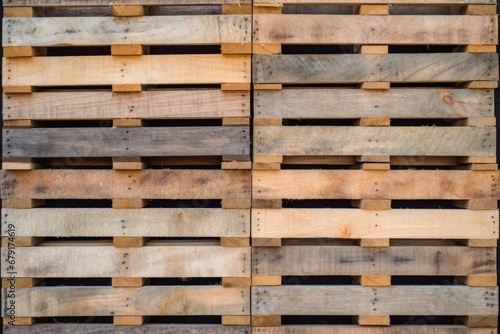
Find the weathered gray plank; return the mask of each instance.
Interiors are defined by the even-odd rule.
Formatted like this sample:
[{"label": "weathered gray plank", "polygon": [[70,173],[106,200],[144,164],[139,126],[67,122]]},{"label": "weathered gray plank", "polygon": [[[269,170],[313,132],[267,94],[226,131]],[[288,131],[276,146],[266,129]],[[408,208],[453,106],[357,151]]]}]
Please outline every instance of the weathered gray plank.
[{"label": "weathered gray plank", "polygon": [[[279,3],[286,6],[287,5],[345,5],[376,4],[386,4],[409,5],[415,5],[419,4],[426,5],[456,5],[479,4],[495,4],[496,0],[280,0]],[[254,3],[258,4],[269,3],[269,0],[254,0]],[[14,1],[30,1],[28,0],[11,0]]]},{"label": "weathered gray plank", "polygon": [[335,275],[405,275],[409,276],[428,275],[443,275],[461,276],[485,274],[494,274],[496,270],[495,250],[486,248],[406,246],[401,247],[393,246],[386,249],[364,248],[357,246],[284,246],[275,248],[267,247],[257,247],[252,250],[253,275],[290,276]]},{"label": "weathered gray plank", "polygon": [[353,127],[326,126],[280,127],[261,126],[255,127],[254,148],[254,154],[259,155],[380,155],[415,156],[494,156],[496,152],[496,133],[495,128],[453,127]]},{"label": "weathered gray plank", "polygon": [[117,20],[112,17],[77,17],[27,18],[4,18],[3,23],[3,46],[51,46],[132,44],[155,45],[198,45],[232,43],[251,43],[251,17],[244,15],[193,15],[191,16],[156,16],[136,17]]},{"label": "weathered gray plank", "polygon": [[165,5],[200,5],[207,4],[211,5],[232,4],[250,4],[252,0],[120,0],[117,2],[113,1],[91,0],[3,0],[3,6],[33,6],[37,7],[54,6],[99,6],[122,5],[142,5],[146,6]]},{"label": "weathered gray plank", "polygon": [[491,53],[480,54],[460,53],[436,53],[432,54],[396,54],[374,55],[365,54],[349,55],[342,54],[328,55],[253,55],[253,77],[255,83],[281,83],[285,84],[302,83],[316,84],[337,83],[354,83],[376,81],[403,82],[463,82],[475,80],[498,80],[498,55]]},{"label": "weathered gray plank", "polygon": [[358,286],[268,286],[264,287],[252,287],[252,315],[268,315],[272,314],[287,315],[358,315],[362,314],[375,315],[447,315],[495,315],[498,311],[498,288],[472,288],[465,286],[398,286],[379,288],[370,288]]},{"label": "weathered gray plank", "polygon": [[276,327],[264,327],[256,328],[256,333],[261,334],[398,334],[402,333],[411,334],[494,334],[497,329],[489,328],[470,328],[460,325],[438,325],[434,326],[421,323],[422,318],[415,316],[415,323],[407,325],[399,325],[387,327],[381,326],[368,326],[346,325],[317,325],[313,326],[303,325],[286,326]]},{"label": "weathered gray plank", "polygon": [[297,118],[301,119],[314,118],[337,119],[341,118],[376,117],[407,118],[413,119],[422,118],[441,118],[490,117],[494,115],[493,101],[493,90],[449,89],[392,89],[384,91],[374,91],[354,89],[338,89],[324,88],[306,89],[287,88],[282,90],[272,91],[255,91],[255,117]]},{"label": "weathered gray plank", "polygon": [[4,157],[101,157],[124,156],[169,156],[250,155],[249,127],[179,127],[159,128],[43,128],[17,129],[7,129],[3,131],[4,141],[3,145]]},{"label": "weathered gray plank", "polygon": [[[153,324],[145,324],[141,326],[115,326],[111,324],[96,324],[80,323],[78,324],[37,324],[30,326],[26,326],[4,327],[4,334],[251,334],[251,330],[249,326],[226,326],[205,324],[203,325],[189,325]],[[458,332],[451,332],[449,333],[435,333],[438,334],[463,334]]]}]

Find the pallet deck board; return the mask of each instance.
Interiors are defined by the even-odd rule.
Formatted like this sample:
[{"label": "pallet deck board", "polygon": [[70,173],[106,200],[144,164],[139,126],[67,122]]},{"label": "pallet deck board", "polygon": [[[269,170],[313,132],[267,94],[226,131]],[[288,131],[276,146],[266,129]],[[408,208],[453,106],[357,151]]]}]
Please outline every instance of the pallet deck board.
[{"label": "pallet deck board", "polygon": [[[23,6],[45,7],[74,6],[109,6],[114,3],[104,2],[101,0],[3,0],[3,6],[18,6],[25,7]],[[234,4],[250,4],[252,0],[120,0],[118,5],[136,5],[151,6],[160,5],[164,6],[175,5],[211,5]]]},{"label": "pallet deck board", "polygon": [[435,316],[442,315],[495,315],[498,311],[498,288],[472,288],[464,286],[397,286],[378,288],[373,288],[357,286],[268,286],[264,287],[252,287],[252,315],[276,314],[281,315],[357,315],[361,314],[376,315],[426,315],[431,314]]},{"label": "pallet deck board", "polygon": [[250,155],[249,128],[244,126],[219,127],[187,127],[151,128],[42,128],[20,129],[7,129],[3,131],[4,140],[3,147],[4,157],[30,157],[34,158],[65,157],[162,156],[190,156],[217,155]]},{"label": "pallet deck board", "polygon": [[7,18],[3,20],[3,46],[31,46],[35,47],[56,46],[92,46],[122,44],[162,45],[204,45],[230,43],[251,43],[251,21],[250,16],[240,15],[194,15],[192,16],[157,16],[137,17],[118,20],[112,17],[91,17]]},{"label": "pallet deck board", "polygon": [[150,199],[158,198],[167,199],[250,199],[250,175],[249,171],[223,170],[147,170],[118,173],[112,170],[34,170],[30,171],[2,171],[2,195],[4,199],[28,198],[47,199],[113,199],[117,198],[128,199],[135,199],[139,198]]},{"label": "pallet deck board", "polygon": [[142,57],[134,56],[75,56],[55,57],[3,58],[3,86],[71,86],[94,85],[131,84],[210,84],[233,83],[250,83],[250,56],[241,55],[198,54],[194,55],[150,55]]},{"label": "pallet deck board", "polygon": [[[412,45],[425,44],[442,44],[453,45],[476,44],[496,44],[498,40],[498,25],[494,16],[487,20],[482,16],[452,16],[434,15],[430,16],[408,15],[389,16],[315,15],[278,15],[266,14],[254,16],[254,43],[307,44],[388,44],[395,45],[408,44]],[[463,30],[467,30],[467,35],[461,34]]]},{"label": "pallet deck board", "polygon": [[495,128],[427,127],[354,127],[325,126],[291,127],[255,126],[255,132],[254,143],[255,147],[254,151],[255,155],[362,155],[423,156],[494,156],[496,152],[495,140],[496,136]]},{"label": "pallet deck board", "polygon": [[374,171],[350,170],[283,170],[278,172],[272,171],[253,171],[253,199],[260,199],[416,199],[497,199],[500,194],[500,189],[497,184],[499,175],[497,171],[488,172],[464,171],[410,170]]},{"label": "pallet deck board", "polygon": [[[281,4],[285,6],[302,5],[359,5],[364,4],[381,5],[385,4],[396,5],[450,5],[461,6],[471,4],[496,4],[496,0],[281,0],[277,1],[261,0],[254,0],[254,4],[257,6],[264,6],[270,4]],[[13,1],[41,1],[39,0],[11,0]],[[11,1],[9,0],[3,0],[6,1]]]},{"label": "pallet deck board", "polygon": [[280,83],[285,84],[303,83],[308,84],[345,83],[375,82],[386,81],[398,83],[403,82],[464,82],[476,80],[498,80],[498,55],[491,53],[478,54],[460,53],[435,53],[431,54],[390,54],[374,55],[368,54],[346,55],[341,54],[325,55],[312,54],[308,55],[253,55],[253,83],[262,84]]},{"label": "pallet deck board", "polygon": [[[418,324],[419,318],[415,318],[416,325],[396,325],[388,327],[378,326],[337,325],[329,326],[321,325],[309,326],[305,325],[301,326],[299,325],[276,327],[260,327],[255,329],[255,334],[397,334],[401,333],[414,334],[494,334],[496,329],[488,328],[469,328],[465,326],[457,325],[427,325],[423,326]],[[23,332],[18,334],[25,334]]]},{"label": "pallet deck board", "polygon": [[252,215],[252,236],[256,238],[345,238],[354,239],[369,238],[450,239],[463,239],[474,238],[495,239],[499,235],[498,216],[498,210],[492,210],[414,209],[374,210],[332,209],[254,209]]}]

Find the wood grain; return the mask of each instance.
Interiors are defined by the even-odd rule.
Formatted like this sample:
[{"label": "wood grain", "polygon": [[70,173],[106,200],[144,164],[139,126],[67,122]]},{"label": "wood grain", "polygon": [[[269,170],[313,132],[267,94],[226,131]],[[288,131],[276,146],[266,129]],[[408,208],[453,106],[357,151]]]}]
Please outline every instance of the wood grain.
[{"label": "wood grain", "polygon": [[491,53],[478,54],[458,53],[435,53],[431,54],[393,54],[377,55],[363,54],[351,55],[345,54],[323,55],[253,55],[253,81],[258,84],[279,83],[285,84],[302,83],[315,84],[338,83],[353,83],[377,81],[402,82],[465,82],[475,80],[498,80],[498,55]]},{"label": "wood grain", "polygon": [[44,128],[18,129],[7,129],[3,131],[4,141],[3,150],[6,157],[80,157],[171,156],[250,155],[249,130],[248,126],[233,126],[231,127],[171,127],[167,129],[158,127],[148,128]]},{"label": "wood grain", "polygon": [[[425,5],[455,5],[478,4],[495,4],[495,0],[280,0],[279,4],[286,5],[319,5],[317,4],[325,5],[329,4],[333,5],[346,4],[344,5],[374,4],[380,5],[383,4],[412,5],[420,4]],[[271,2],[268,0],[254,0],[254,2],[257,6],[266,4]],[[38,1],[36,0],[11,0],[14,1]],[[37,0],[41,2],[45,0]]]},{"label": "wood grain", "polygon": [[30,171],[2,171],[2,198],[9,199],[21,198],[58,199],[109,199],[118,198],[125,199],[132,198],[152,199],[156,198],[169,199],[250,199],[250,171],[222,170],[148,170],[124,172],[117,172],[110,170],[32,170]]},{"label": "wood grain", "polygon": [[[104,2],[101,0],[3,0],[3,6],[30,6],[43,7],[48,6],[52,7],[65,6],[109,6],[110,2]],[[120,5],[137,5],[152,6],[159,5],[163,6],[176,5],[203,5],[205,4],[210,5],[233,4],[247,4],[251,3],[251,0],[119,0]]]},{"label": "wood grain", "polygon": [[277,91],[255,91],[255,117],[297,118],[302,119],[313,118],[338,119],[342,118],[375,117],[407,118],[411,119],[424,118],[449,118],[482,117],[493,116],[493,90],[451,89],[394,89],[383,91],[371,91],[355,89],[338,89],[324,88],[306,89],[287,88]]},{"label": "wood grain", "polygon": [[342,209],[254,209],[252,213],[252,237],[259,238],[347,238],[351,239],[374,238],[387,238],[394,239],[398,238],[419,239],[467,239],[471,238],[486,239],[496,239],[499,234],[498,214],[497,210],[460,210],[432,209],[364,210]]},{"label": "wood grain", "polygon": [[429,325],[422,326],[420,318],[415,317],[415,323],[410,325],[397,325],[388,327],[378,326],[337,325],[330,325],[302,326],[298,325],[277,327],[262,327],[253,329],[255,334],[397,334],[401,333],[414,334],[495,334],[496,329],[488,328],[469,328],[465,326],[455,325],[439,325],[435,326]]},{"label": "wood grain", "polygon": [[497,171],[489,172],[485,171],[417,170],[366,171],[358,170],[283,170],[281,171],[253,171],[253,198],[258,199],[498,199],[500,195],[500,189],[497,181],[499,176]]}]

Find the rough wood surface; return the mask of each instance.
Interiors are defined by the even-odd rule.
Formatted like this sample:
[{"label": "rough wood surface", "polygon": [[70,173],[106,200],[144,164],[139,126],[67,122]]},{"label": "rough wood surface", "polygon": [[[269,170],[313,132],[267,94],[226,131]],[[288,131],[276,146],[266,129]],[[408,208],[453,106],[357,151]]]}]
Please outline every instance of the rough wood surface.
[{"label": "rough wood surface", "polygon": [[[50,46],[131,44],[154,45],[203,45],[229,43],[251,43],[251,16],[239,15],[193,15],[191,16],[150,16],[125,19],[118,19],[111,17],[75,17],[27,18],[8,18],[3,20],[3,46]],[[479,39],[471,39],[470,44],[482,44]]]},{"label": "rough wood surface", "polygon": [[[112,246],[79,246],[73,244],[65,246],[17,247],[16,252],[16,271],[18,277],[171,277],[250,277],[250,247],[190,246],[149,246],[133,248],[116,248]],[[6,261],[7,249],[2,247],[2,259]],[[2,266],[2,276],[8,276],[5,266]]]},{"label": "rough wood surface", "polygon": [[[43,7],[48,6],[103,6],[111,6],[115,1],[89,0],[3,0],[3,6],[39,6]],[[211,5],[234,4],[247,4],[251,3],[251,0],[119,0],[119,5],[141,5],[148,6],[163,5],[167,6],[172,5],[203,5],[207,4]]]},{"label": "rough wood surface", "polygon": [[[306,89],[288,88],[278,91],[255,91],[255,117],[297,118],[301,119],[312,118],[321,118],[330,119],[368,117],[383,117],[416,119],[421,118],[449,118],[482,117],[493,116],[493,90],[451,89],[394,89],[383,91],[370,91],[355,89]],[[8,104],[13,102],[3,101]],[[32,95],[40,95],[36,93]]]},{"label": "rough wood surface", "polygon": [[258,238],[350,238],[354,239],[369,238],[377,238],[444,239],[470,239],[474,238],[495,239],[499,236],[498,212],[494,210],[460,210],[432,209],[364,210],[342,209],[254,209],[252,215],[252,236]]},{"label": "rough wood surface", "polygon": [[191,208],[166,209],[123,209],[119,210],[107,209],[84,209],[44,208],[28,210],[10,209],[3,209],[2,228],[3,236],[7,235],[8,224],[15,224],[17,236],[87,237],[133,236],[158,237],[248,237],[250,233],[250,210],[236,209],[211,209]]},{"label": "rough wood surface", "polygon": [[[250,293],[249,288],[225,288],[221,286],[145,286],[138,288],[92,287],[49,287],[22,289],[16,290],[16,315],[20,317],[28,316],[39,317],[70,316],[97,316],[172,315],[249,315]],[[4,303],[7,297],[2,296]]]},{"label": "rough wood surface", "polygon": [[458,53],[435,53],[429,54],[350,55],[346,54],[322,55],[253,55],[253,78],[255,83],[281,83],[285,84],[302,83],[314,84],[337,83],[353,83],[377,81],[402,82],[465,82],[475,80],[498,80],[498,55],[491,53],[480,54]]},{"label": "rough wood surface", "polygon": [[498,199],[500,195],[500,189],[498,185],[498,172],[478,171],[462,171],[406,170],[376,171],[349,170],[283,170],[278,172],[270,171],[253,171],[253,198],[259,199],[415,199]]},{"label": "rough wood surface", "polygon": [[120,173],[110,170],[32,170],[30,171],[2,171],[2,198],[9,199],[24,198],[47,199],[90,199],[135,198],[152,199],[156,198],[169,199],[250,199],[250,172],[240,170],[236,171],[222,170],[153,170],[131,171],[127,173]]},{"label": "rough wood surface", "polygon": [[414,276],[423,275],[446,276],[494,274],[496,270],[496,262],[495,249],[489,248],[414,246],[393,246],[384,249],[364,248],[357,246],[284,246],[277,248],[252,248],[252,274],[256,276],[264,276],[268,275],[285,276],[348,275],[397,275]]},{"label": "rough wood surface", "polygon": [[167,129],[159,127],[147,128],[44,128],[18,129],[6,129],[2,132],[5,139],[3,143],[4,157],[78,157],[171,156],[250,155],[249,126],[235,126],[233,127],[171,127]]},{"label": "rough wood surface", "polygon": [[[279,3],[283,5],[319,5],[317,4],[325,5],[329,4],[333,5],[346,4],[344,5],[374,4],[380,5],[381,4],[413,5],[419,4],[426,5],[456,5],[477,4],[495,4],[496,0],[279,0]],[[258,6],[262,5],[263,6],[270,3],[278,3],[278,1],[262,0],[254,0],[254,3]],[[38,1],[36,0],[3,0],[6,1]],[[45,0],[37,0],[41,2]]]},{"label": "rough wood surface", "polygon": [[257,315],[277,314],[284,315],[354,315],[364,314],[371,315],[392,315],[425,314],[436,316],[443,315],[495,315],[498,311],[498,288],[472,288],[464,286],[398,286],[378,288],[372,288],[356,286],[275,286],[271,287],[252,287],[252,314]]},{"label": "rough wood surface", "polygon": [[[498,40],[498,24],[494,16],[487,18],[479,16],[452,16],[430,15],[426,16],[412,15],[382,16],[340,15],[336,16],[326,15],[254,15],[254,43],[311,44],[406,44],[414,45],[421,44],[449,44],[453,45],[476,44],[496,44]],[[467,30],[466,34],[458,33]]]},{"label": "rough wood surface", "polygon": [[[374,326],[340,325],[327,326],[323,325],[308,326],[306,325],[302,326],[298,325],[277,327],[257,328],[254,329],[254,334],[398,334],[402,333],[411,334],[496,334],[496,329],[490,328],[469,328],[465,326],[453,325],[441,325],[433,326],[428,324],[422,325],[420,318],[415,318],[415,323],[408,325],[397,325],[388,327]],[[25,334],[24,332],[19,334]]]},{"label": "rough wood surface", "polygon": [[12,58],[3,58],[3,86],[62,86],[95,85],[130,84],[207,84],[234,83],[250,83],[250,56],[210,54],[208,55],[151,55],[138,57],[134,56],[87,56]]},{"label": "rough wood surface", "polygon": [[337,126],[277,127],[255,127],[254,148],[254,155],[381,155],[414,156],[494,156],[496,152],[495,140],[496,136],[495,128],[432,127],[341,127]]}]

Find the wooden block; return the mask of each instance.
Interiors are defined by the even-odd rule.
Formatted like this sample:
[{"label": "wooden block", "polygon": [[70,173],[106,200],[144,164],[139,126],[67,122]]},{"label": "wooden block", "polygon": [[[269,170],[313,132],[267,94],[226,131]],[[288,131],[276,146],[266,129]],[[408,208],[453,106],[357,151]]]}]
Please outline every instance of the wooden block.
[{"label": "wooden block", "polygon": [[363,15],[389,15],[389,6],[387,5],[361,5],[358,10],[358,14]]},{"label": "wooden block", "polygon": [[222,7],[222,11],[223,15],[248,15],[252,14],[252,5],[250,4],[223,4]]},{"label": "wooden block", "polygon": [[281,163],[283,162],[283,156],[279,155],[254,155],[254,162],[259,163],[272,163],[276,162]]},{"label": "wooden block", "polygon": [[148,238],[140,237],[133,237],[125,236],[127,237],[122,236],[118,237],[114,237],[113,240],[113,245],[118,248],[140,247],[141,247],[147,242]]},{"label": "wooden block", "polygon": [[282,240],[278,238],[252,238],[252,246],[255,247],[281,247],[282,243]]},{"label": "wooden block", "polygon": [[16,247],[29,247],[34,246],[43,242],[45,238],[41,237],[32,237],[22,236],[18,236],[13,240],[15,241],[12,241],[6,237],[3,237],[2,239],[4,247],[10,243],[14,243]]},{"label": "wooden block", "polygon": [[8,94],[23,94],[32,93],[37,90],[34,87],[30,86],[3,86],[3,93]]},{"label": "wooden block", "polygon": [[223,126],[238,126],[249,125],[250,123],[250,119],[245,117],[240,118],[234,117],[229,117],[231,118],[225,117],[227,118],[223,118]]},{"label": "wooden block", "polygon": [[280,199],[252,199],[252,208],[263,208],[274,209],[278,209],[282,208],[282,200]]},{"label": "wooden block", "polygon": [[280,170],[281,168],[281,163],[277,162],[273,163],[254,163],[253,165],[253,169],[256,170]]},{"label": "wooden block", "polygon": [[282,90],[282,84],[254,84],[254,90]]},{"label": "wooden block", "polygon": [[145,11],[143,6],[137,5],[114,5],[112,6],[113,10],[113,16],[128,17],[141,16],[145,15]]},{"label": "wooden block", "polygon": [[477,45],[471,44],[473,45],[468,45],[461,47],[458,48],[458,51],[462,52],[477,53],[481,53],[496,52],[496,45]]},{"label": "wooden block", "polygon": [[391,208],[391,200],[352,200],[350,205],[366,210],[390,210]]},{"label": "wooden block", "polygon": [[2,165],[2,169],[7,170],[30,170],[34,169],[42,167],[41,166],[41,164],[34,163],[32,162],[3,162]]},{"label": "wooden block", "polygon": [[459,84],[459,88],[478,89],[494,89],[498,88],[498,81],[470,81],[472,82],[468,82],[461,84]]},{"label": "wooden block", "polygon": [[469,117],[469,118],[458,120],[453,122],[454,127],[455,126],[460,126],[479,127],[495,127],[496,123],[496,118],[494,117]]},{"label": "wooden block", "polygon": [[492,248],[496,248],[498,240],[496,239],[468,239],[463,241],[463,243],[469,247],[477,247],[481,248],[485,247]]},{"label": "wooden block", "polygon": [[[27,317],[15,317],[15,320],[10,319],[12,318],[4,317],[3,320],[3,325],[8,326],[13,324],[15,326],[30,326],[36,323],[36,319],[35,318]],[[10,322],[15,321],[12,323]]]},{"label": "wooden block", "polygon": [[227,316],[223,315],[221,318],[221,322],[223,326],[249,326],[251,323],[251,317],[249,316],[244,315],[238,316]]},{"label": "wooden block", "polygon": [[238,169],[248,170],[252,169],[252,163],[249,161],[223,161],[221,164],[221,169],[225,170]]},{"label": "wooden block", "polygon": [[146,164],[142,162],[124,162],[116,161],[118,162],[113,161],[113,169],[116,170],[140,170],[145,168],[146,166]]},{"label": "wooden block", "polygon": [[252,315],[252,326],[257,327],[277,327],[281,326],[281,315]]},{"label": "wooden block", "polygon": [[220,242],[221,246],[226,247],[246,247],[250,245],[250,241],[249,238],[245,237],[222,237],[221,239],[220,237]]},{"label": "wooden block", "polygon": [[390,324],[390,316],[388,315],[360,315],[355,317],[356,322],[360,325],[365,326],[389,326]]},{"label": "wooden block", "polygon": [[112,286],[115,287],[139,287],[143,286],[146,282],[147,280],[146,278],[136,277],[113,277],[112,280]]},{"label": "wooden block", "polygon": [[17,58],[26,57],[45,56],[46,54],[46,49],[44,48],[36,48],[29,46],[7,46],[3,47],[3,56],[7,58]]},{"label": "wooden block", "polygon": [[495,156],[468,156],[466,157],[460,157],[459,159],[459,163],[464,164],[477,163],[494,164],[497,162]]},{"label": "wooden block", "polygon": [[113,92],[116,93],[139,92],[141,92],[143,88],[142,89],[142,84],[113,84],[112,87]]},{"label": "wooden block", "polygon": [[222,83],[221,86],[221,90],[224,91],[250,91],[251,87],[251,84],[249,83]]},{"label": "wooden block", "polygon": [[252,52],[252,44],[250,43],[224,43],[222,44],[221,45],[221,53],[230,55],[233,54],[251,54]]},{"label": "wooden block", "polygon": [[[359,164],[351,167],[353,168],[351,169],[371,170],[390,170],[390,163],[378,163],[374,162],[364,163],[364,162]],[[362,156],[361,160],[362,159],[367,159],[370,157],[368,156]],[[370,158],[374,160],[375,160],[377,156],[374,156]]]},{"label": "wooden block", "polygon": [[250,208],[251,204],[251,200],[249,199],[222,199],[222,203],[221,201],[222,208],[227,209],[246,209]]},{"label": "wooden block", "polygon": [[390,246],[390,239],[386,238],[382,239],[361,239],[360,244],[361,247],[370,248],[385,248]]},{"label": "wooden block", "polygon": [[498,207],[498,201],[496,200],[456,200],[454,201],[453,202],[453,206],[470,210],[484,210],[497,209]]},{"label": "wooden block", "polygon": [[250,287],[251,285],[251,278],[249,277],[223,277],[222,280],[222,285],[225,287]]},{"label": "wooden block", "polygon": [[282,126],[282,119],[280,118],[255,118],[254,121],[254,126]]},{"label": "wooden block", "polygon": [[24,209],[33,208],[37,207],[42,206],[45,204],[45,200],[33,199],[13,199],[3,198],[2,201],[2,206],[3,208]]},{"label": "wooden block", "polygon": [[464,8],[464,13],[462,14],[469,15],[496,15],[496,5],[482,5],[470,4],[465,7]]},{"label": "wooden block", "polygon": [[460,169],[470,170],[481,171],[493,171],[498,170],[498,164],[468,164],[470,165],[463,166],[459,166]]},{"label": "wooden block", "polygon": [[278,286],[282,284],[282,277],[280,276],[257,276],[253,275],[251,279],[252,281],[252,286]]},{"label": "wooden block", "polygon": [[17,17],[23,17],[27,18],[36,16],[35,15],[35,8],[33,7],[4,7],[3,10],[3,14],[4,18]]},{"label": "wooden block", "polygon": [[141,127],[142,125],[142,119],[113,119],[113,127]]},{"label": "wooden block", "polygon": [[142,45],[138,44],[124,44],[122,45],[111,45],[111,55],[118,56],[135,56],[133,55],[139,56],[144,54],[144,50]]},{"label": "wooden block", "polygon": [[114,316],[113,319],[113,325],[118,326],[140,326],[144,323],[145,319],[143,316]]},{"label": "wooden block", "polygon": [[360,85],[361,89],[368,90],[389,90],[390,88],[390,82],[364,82]]},{"label": "wooden block", "polygon": [[43,278],[21,278],[17,277],[13,280],[8,279],[10,278],[2,278],[2,287],[7,289],[12,286],[15,286],[15,288],[30,288],[41,284],[45,281],[44,280]]},{"label": "wooden block", "polygon": [[[254,3],[253,14],[281,14],[282,12],[282,5],[279,3],[274,3],[268,2],[270,3]],[[261,17],[257,16],[253,17],[258,20]]]},{"label": "wooden block", "polygon": [[4,120],[4,127],[12,127],[25,128],[34,127],[38,125],[38,122],[31,120],[19,119],[21,120]]},{"label": "wooden block", "polygon": [[355,279],[360,285],[370,287],[374,287],[378,286],[382,287],[387,286],[391,286],[391,276],[389,275],[364,275],[360,276],[356,276]]},{"label": "wooden block", "polygon": [[148,201],[149,200],[139,199],[113,199],[112,202],[112,207],[115,209],[132,209],[130,208],[138,209],[142,208],[147,205]]},{"label": "wooden block", "polygon": [[360,155],[355,157],[355,161],[365,163],[360,166],[364,169],[369,169],[374,167],[378,167],[379,168],[383,166],[387,166],[387,164],[382,165],[378,164],[374,166],[371,165],[371,163],[389,163],[390,161],[390,156],[388,155]]},{"label": "wooden block", "polygon": [[391,121],[389,117],[376,117],[372,118],[362,118],[358,120],[355,121],[355,125],[362,126],[390,126],[390,121]]},{"label": "wooden block", "polygon": [[493,315],[473,315],[469,316],[465,316],[457,317],[458,324],[459,323],[461,323],[471,328],[480,328],[484,327],[489,328],[493,328],[498,327],[498,317]]},{"label": "wooden block", "polygon": [[[358,52],[361,54],[387,54],[388,52],[388,45],[361,45],[359,48]],[[364,6],[359,6],[362,7]]]},{"label": "wooden block", "polygon": [[476,275],[466,276],[456,277],[456,281],[460,284],[464,284],[473,287],[492,287],[496,286],[497,282],[497,275],[493,275],[489,274],[491,275]]},{"label": "wooden block", "polygon": [[267,43],[268,44],[260,43],[254,43],[253,46],[253,54],[271,55],[274,54],[281,54],[282,51],[281,44],[279,44],[273,43],[275,44]]}]

